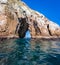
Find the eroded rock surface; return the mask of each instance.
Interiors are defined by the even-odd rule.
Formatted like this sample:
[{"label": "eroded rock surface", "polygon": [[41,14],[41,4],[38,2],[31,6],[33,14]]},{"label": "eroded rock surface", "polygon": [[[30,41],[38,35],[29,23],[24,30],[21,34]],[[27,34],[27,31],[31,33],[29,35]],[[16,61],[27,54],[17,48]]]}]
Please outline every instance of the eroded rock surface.
[{"label": "eroded rock surface", "polygon": [[25,3],[20,0],[21,1],[17,0],[0,0],[0,37],[21,37],[21,38],[25,37],[26,32],[29,30],[32,38],[47,37],[55,37],[53,36],[58,37],[60,36],[60,29],[59,25],[58,25],[55,23],[49,20],[42,14],[29,8]]}]

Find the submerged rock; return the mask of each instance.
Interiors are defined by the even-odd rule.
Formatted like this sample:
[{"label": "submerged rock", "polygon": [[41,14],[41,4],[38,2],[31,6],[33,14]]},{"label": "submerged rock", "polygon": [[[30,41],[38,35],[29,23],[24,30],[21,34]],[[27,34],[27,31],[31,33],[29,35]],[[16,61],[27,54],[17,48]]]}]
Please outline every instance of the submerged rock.
[{"label": "submerged rock", "polygon": [[60,35],[60,29],[59,25],[58,25],[55,23],[49,20],[42,14],[29,8],[25,3],[20,0],[21,1],[17,0],[0,0],[0,37],[8,37],[6,38],[11,37],[18,37],[22,38],[25,37],[26,32],[29,30],[32,38],[48,37],[50,38],[51,37],[55,38],[53,37],[59,37]]}]

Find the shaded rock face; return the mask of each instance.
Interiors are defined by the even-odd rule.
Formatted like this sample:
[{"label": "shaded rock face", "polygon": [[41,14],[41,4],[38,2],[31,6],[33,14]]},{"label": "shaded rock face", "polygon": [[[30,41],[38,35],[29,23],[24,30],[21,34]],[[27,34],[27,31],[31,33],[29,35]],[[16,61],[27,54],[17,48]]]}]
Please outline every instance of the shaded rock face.
[{"label": "shaded rock face", "polygon": [[20,22],[19,20],[20,24],[18,31],[18,34],[20,38],[26,37],[25,36],[25,35],[28,29],[29,25],[26,20],[26,18],[21,18],[21,20]]},{"label": "shaded rock face", "polygon": [[21,1],[17,0],[0,0],[0,37],[18,37],[22,38],[25,37],[26,32],[29,30],[32,38],[46,37],[44,36],[48,37],[53,36],[51,37],[55,36],[59,37],[60,35],[60,29],[59,25],[58,25],[55,23],[49,20],[42,14],[29,8],[25,3],[20,0]]}]

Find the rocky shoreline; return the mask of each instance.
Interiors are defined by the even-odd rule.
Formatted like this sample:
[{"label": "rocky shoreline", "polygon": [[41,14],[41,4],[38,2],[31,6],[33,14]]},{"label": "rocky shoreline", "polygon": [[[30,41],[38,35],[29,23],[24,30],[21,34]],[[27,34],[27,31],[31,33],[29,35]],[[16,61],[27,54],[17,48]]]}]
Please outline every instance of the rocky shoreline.
[{"label": "rocky shoreline", "polygon": [[58,38],[59,37],[52,38],[54,37],[48,38],[43,37],[41,38],[31,38],[34,39],[38,39],[44,41],[60,41],[60,37]]},{"label": "rocky shoreline", "polygon": [[0,36],[0,40],[3,39],[1,40],[8,39],[34,39],[45,40],[49,40],[50,41],[51,40],[56,41],[60,41],[60,37],[54,36],[46,37],[48,36],[43,37],[43,36],[34,37],[28,38],[20,38],[17,36]]}]

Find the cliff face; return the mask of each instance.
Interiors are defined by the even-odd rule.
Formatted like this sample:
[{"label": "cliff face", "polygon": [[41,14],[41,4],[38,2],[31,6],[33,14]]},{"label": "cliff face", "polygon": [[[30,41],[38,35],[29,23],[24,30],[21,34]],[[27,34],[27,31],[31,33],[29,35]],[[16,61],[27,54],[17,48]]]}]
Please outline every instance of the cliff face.
[{"label": "cliff face", "polygon": [[24,2],[17,0],[0,0],[0,37],[19,37],[23,38],[25,35],[27,30],[28,31],[29,29],[32,38],[34,38],[39,37],[37,38],[42,37],[55,37],[53,36],[58,37],[60,36],[60,29],[59,25],[58,25],[55,23],[49,20],[42,14],[29,8]]}]

